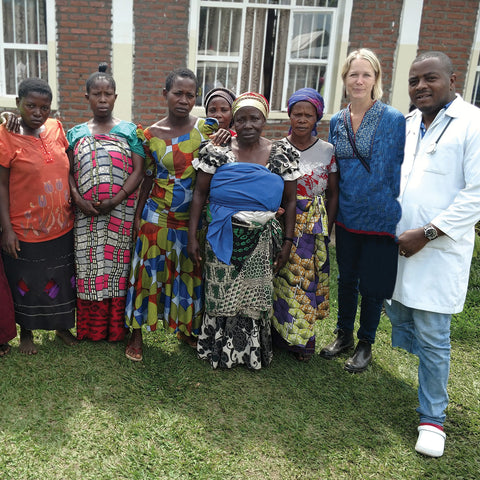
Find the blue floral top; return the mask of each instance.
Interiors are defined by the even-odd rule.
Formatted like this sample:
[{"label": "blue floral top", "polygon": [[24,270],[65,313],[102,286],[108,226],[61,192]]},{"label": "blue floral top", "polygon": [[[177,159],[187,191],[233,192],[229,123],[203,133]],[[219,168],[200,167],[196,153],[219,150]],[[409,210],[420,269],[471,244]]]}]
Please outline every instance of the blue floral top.
[{"label": "blue floral top", "polygon": [[[356,133],[353,132],[349,106],[332,117],[330,124],[329,142],[334,145],[338,168],[340,174],[339,189],[339,206],[336,223],[350,231],[357,233],[388,235],[394,237],[397,224],[401,216],[401,207],[397,200],[400,186],[400,171],[404,155],[405,133],[405,119],[401,112],[377,100],[366,113]],[[368,165],[370,173],[356,155],[349,140],[349,135],[360,155]]]}]

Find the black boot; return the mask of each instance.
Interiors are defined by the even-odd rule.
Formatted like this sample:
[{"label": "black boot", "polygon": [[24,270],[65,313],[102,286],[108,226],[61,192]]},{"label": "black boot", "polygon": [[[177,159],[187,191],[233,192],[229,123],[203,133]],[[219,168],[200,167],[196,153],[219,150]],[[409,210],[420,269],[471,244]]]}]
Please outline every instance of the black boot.
[{"label": "black boot", "polygon": [[344,369],[352,373],[358,373],[362,372],[366,369],[370,362],[372,358],[371,348],[371,344],[364,340],[359,340],[354,352],[353,356],[346,361]]},{"label": "black boot", "polygon": [[330,344],[323,348],[320,352],[320,356],[327,359],[332,359],[340,354],[353,348],[354,342],[353,335],[353,331],[345,331],[341,329],[338,329],[337,334],[337,338]]}]

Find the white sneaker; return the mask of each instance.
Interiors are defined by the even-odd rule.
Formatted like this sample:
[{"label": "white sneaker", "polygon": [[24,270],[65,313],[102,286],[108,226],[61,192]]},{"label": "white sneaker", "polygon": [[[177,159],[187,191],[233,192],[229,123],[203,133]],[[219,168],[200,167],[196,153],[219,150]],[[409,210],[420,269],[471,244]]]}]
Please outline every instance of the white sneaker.
[{"label": "white sneaker", "polygon": [[430,457],[441,457],[444,452],[446,434],[440,429],[430,425],[421,425],[417,428],[419,433],[415,449],[417,452]]}]

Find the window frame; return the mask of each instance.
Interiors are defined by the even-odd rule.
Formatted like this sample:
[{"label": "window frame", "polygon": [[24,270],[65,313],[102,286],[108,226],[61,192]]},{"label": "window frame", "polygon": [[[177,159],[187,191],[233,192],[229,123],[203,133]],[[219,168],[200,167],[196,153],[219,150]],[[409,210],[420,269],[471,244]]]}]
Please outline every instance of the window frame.
[{"label": "window frame", "polygon": [[[291,35],[295,13],[301,13],[326,12],[331,14],[331,33],[328,57],[323,63],[319,58],[317,63],[308,61],[303,62],[312,65],[326,65],[326,76],[324,86],[324,92],[326,111],[331,113],[337,110],[341,102],[341,87],[335,79],[339,76],[339,58],[345,58],[348,47],[348,37],[353,4],[353,0],[339,0],[337,7],[322,7],[300,6],[293,0],[288,5],[280,4],[266,4],[262,5],[246,0],[236,1],[190,0],[189,46],[188,65],[191,70],[197,72],[197,62],[207,60],[202,55],[198,55],[198,42],[200,23],[200,7],[214,7],[223,6],[242,10],[242,23],[248,7],[253,8],[272,9],[279,10],[283,9],[291,12],[289,23],[289,36],[287,44],[283,86],[281,94],[282,109],[272,111],[268,117],[272,119],[283,119],[288,118],[286,112],[286,92],[288,88],[288,74],[291,65],[302,63],[297,61],[291,62],[290,55],[290,49],[292,40]],[[241,72],[241,55],[238,65],[239,73],[237,79],[237,92],[240,84]],[[196,106],[193,113],[200,116],[204,115],[203,107]],[[245,32],[241,31],[240,48],[243,48]]]},{"label": "window frame", "polygon": [[[55,4],[55,0],[46,0],[45,10],[46,18],[46,45],[30,44],[8,43],[4,42],[3,25],[3,5],[0,9],[0,25],[2,28],[0,32],[0,71],[5,72],[5,46],[21,50],[42,50],[47,52],[47,68],[48,82],[53,94],[51,109],[58,110],[57,92],[56,50],[57,52],[56,33]],[[16,109],[16,95],[5,93],[6,87],[4,73],[0,77],[0,108]]]}]

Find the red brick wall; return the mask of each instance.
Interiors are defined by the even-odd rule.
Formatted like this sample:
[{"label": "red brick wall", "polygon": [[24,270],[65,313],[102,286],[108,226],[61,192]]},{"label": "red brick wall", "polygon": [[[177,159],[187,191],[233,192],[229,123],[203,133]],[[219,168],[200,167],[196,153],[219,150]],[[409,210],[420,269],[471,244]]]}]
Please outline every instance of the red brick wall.
[{"label": "red brick wall", "polygon": [[167,74],[173,69],[187,66],[188,43],[189,0],[168,1],[148,0],[134,0],[135,51],[134,66],[133,119],[136,122],[140,121],[147,126],[166,115],[166,107],[162,94]]},{"label": "red brick wall", "polygon": [[111,0],[102,1],[90,0],[56,0],[57,40],[57,74],[59,111],[57,113],[62,121],[66,130],[71,127],[90,118],[91,113],[84,97],[85,91],[85,82],[89,75],[98,69],[98,64],[103,61],[111,64],[112,36]]},{"label": "red brick wall", "polygon": [[431,50],[439,50],[450,56],[457,74],[456,91],[462,94],[475,31],[475,25],[480,2],[471,0],[467,1],[459,0],[424,0],[419,45],[419,54]]}]

